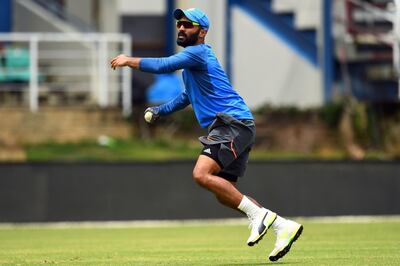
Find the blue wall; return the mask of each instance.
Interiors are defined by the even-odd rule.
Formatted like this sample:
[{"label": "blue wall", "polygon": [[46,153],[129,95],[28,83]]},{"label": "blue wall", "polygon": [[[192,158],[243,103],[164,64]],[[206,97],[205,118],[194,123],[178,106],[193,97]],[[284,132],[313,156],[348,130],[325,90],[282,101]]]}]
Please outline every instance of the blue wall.
[{"label": "blue wall", "polygon": [[10,32],[11,30],[12,21],[12,17],[11,0],[1,0],[0,3],[0,32]]}]

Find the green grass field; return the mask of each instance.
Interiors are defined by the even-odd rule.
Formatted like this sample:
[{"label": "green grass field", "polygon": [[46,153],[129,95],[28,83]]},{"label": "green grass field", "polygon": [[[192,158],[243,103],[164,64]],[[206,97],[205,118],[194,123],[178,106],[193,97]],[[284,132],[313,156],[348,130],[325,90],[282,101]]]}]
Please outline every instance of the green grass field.
[{"label": "green grass field", "polygon": [[[55,143],[53,142],[34,144],[24,146],[24,151],[27,161],[132,161],[154,161],[177,160],[193,160],[197,158],[202,148],[201,143],[195,138],[190,140],[177,138],[173,139],[162,139],[142,140],[133,138],[128,140],[114,139],[110,145],[106,146],[101,146],[94,140],[85,140],[77,142],[65,143]],[[333,160],[342,160],[348,158],[345,151],[339,149],[335,150],[317,150],[309,152],[273,150],[259,147],[255,147],[250,154],[251,160]],[[380,160],[389,159],[389,157],[376,151],[368,151],[365,155],[365,159],[378,159]]]},{"label": "green grass field", "polygon": [[[44,143],[24,146],[27,161],[125,161],[158,161],[187,159],[194,160],[199,156],[202,146],[195,138],[191,141],[180,139],[169,140],[165,139],[158,139],[146,141],[134,139],[128,140],[114,140],[111,146],[101,146],[95,141],[82,141],[74,143]],[[303,152],[293,152],[275,151],[266,149],[262,149],[255,147],[250,155],[252,160],[266,160],[281,159],[285,160],[302,159],[325,159],[338,160],[347,158],[344,152],[336,151],[325,154],[316,151],[308,154]],[[382,159],[382,157],[367,154],[367,158],[378,158]]]},{"label": "green grass field", "polygon": [[274,263],[268,261],[267,256],[273,246],[274,236],[271,230],[259,244],[251,248],[246,246],[245,242],[248,236],[248,228],[244,225],[232,225],[210,224],[178,225],[166,227],[85,228],[14,227],[10,228],[0,227],[0,265],[162,265],[264,265],[268,264],[287,265],[400,265],[400,220],[391,221],[347,223],[327,223],[303,221],[305,228],[303,234],[284,258]]}]

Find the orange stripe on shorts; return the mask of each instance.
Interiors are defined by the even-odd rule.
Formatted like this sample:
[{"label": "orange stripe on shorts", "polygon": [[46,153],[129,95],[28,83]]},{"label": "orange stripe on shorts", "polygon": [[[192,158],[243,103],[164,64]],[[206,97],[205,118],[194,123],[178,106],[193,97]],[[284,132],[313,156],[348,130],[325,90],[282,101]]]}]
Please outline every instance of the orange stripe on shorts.
[{"label": "orange stripe on shorts", "polygon": [[235,150],[233,146],[233,141],[231,141],[231,149],[234,155],[235,159],[237,158],[237,155]]}]

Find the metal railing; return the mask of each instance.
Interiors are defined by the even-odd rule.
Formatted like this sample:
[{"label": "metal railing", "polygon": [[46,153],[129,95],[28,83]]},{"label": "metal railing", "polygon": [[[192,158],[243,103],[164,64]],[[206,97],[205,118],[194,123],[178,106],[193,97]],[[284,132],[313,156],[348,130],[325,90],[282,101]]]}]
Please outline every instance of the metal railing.
[{"label": "metal railing", "polygon": [[[392,61],[392,66],[381,68],[380,74],[392,79],[397,79],[398,87],[398,94],[397,98],[400,99],[400,0],[376,1],[344,0],[336,0],[337,5],[342,5],[342,12],[338,12],[333,16],[336,23],[336,38],[340,46],[339,59],[343,64],[343,71],[342,75],[346,76],[347,91],[349,91],[350,74],[345,63],[351,60],[365,60],[363,61],[383,60]],[[387,50],[365,50],[360,51],[352,47],[356,42],[366,45],[377,45],[386,46]]]},{"label": "metal railing", "polygon": [[121,103],[124,116],[131,114],[131,72],[129,68],[120,69],[116,71],[112,71],[109,64],[109,60],[118,53],[131,54],[131,35],[121,34],[76,33],[0,33],[0,46],[25,45],[29,52],[29,98],[29,107],[32,112],[36,112],[39,107],[39,90],[62,90],[67,93],[73,91],[80,91],[87,94],[91,100],[103,108],[118,105],[118,98],[121,94]]},{"label": "metal railing", "polygon": [[398,82],[399,86],[398,93],[398,97],[400,100],[400,0],[396,0],[394,1],[395,7],[395,14],[393,23],[394,25],[393,32],[394,32],[393,53],[394,53],[393,58],[394,67],[395,67],[398,77]]}]

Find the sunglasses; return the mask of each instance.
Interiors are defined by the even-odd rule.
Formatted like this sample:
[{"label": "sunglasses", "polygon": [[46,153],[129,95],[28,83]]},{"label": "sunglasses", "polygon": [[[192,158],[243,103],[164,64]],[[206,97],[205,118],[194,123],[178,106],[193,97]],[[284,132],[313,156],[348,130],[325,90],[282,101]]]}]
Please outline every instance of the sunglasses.
[{"label": "sunglasses", "polygon": [[188,21],[186,21],[180,20],[176,22],[176,25],[178,29],[182,26],[187,29],[193,28],[195,26],[200,26],[200,24],[196,22]]}]

